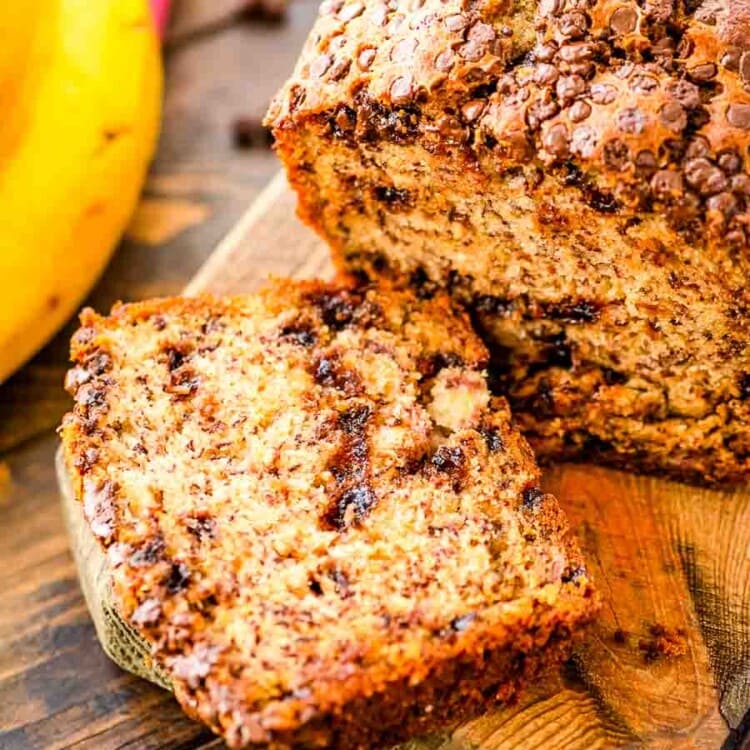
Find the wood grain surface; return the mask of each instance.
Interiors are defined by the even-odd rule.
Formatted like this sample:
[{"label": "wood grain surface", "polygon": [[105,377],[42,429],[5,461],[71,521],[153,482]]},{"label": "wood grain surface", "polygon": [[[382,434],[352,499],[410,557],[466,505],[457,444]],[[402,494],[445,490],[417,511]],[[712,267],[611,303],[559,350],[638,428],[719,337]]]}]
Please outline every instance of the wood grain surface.
[{"label": "wood grain surface", "polygon": [[[586,466],[569,465],[548,470],[545,485],[558,495],[580,537],[606,603],[599,621],[579,653],[563,670],[537,682],[519,703],[490,713],[445,735],[410,744],[414,750],[502,750],[627,748],[693,750],[739,750],[747,745],[750,699],[750,492],[713,491]],[[209,35],[194,32],[212,19],[203,2],[183,0],[174,26],[184,36],[169,57],[165,131],[159,156],[131,234],[91,301],[103,310],[116,298],[131,299],[178,292],[190,280],[186,292],[238,293],[256,288],[268,274],[310,276],[331,272],[323,245],[293,218],[294,201],[282,177],[275,178],[241,220],[242,211],[277,167],[271,154],[261,150],[238,154],[229,145],[228,127],[235,114],[261,113],[268,97],[290,67],[314,12],[314,1],[294,4],[288,24],[275,29],[229,26]],[[0,749],[37,750],[52,748],[162,750],[223,747],[209,733],[184,717],[170,695],[117,669],[100,651],[78,587],[61,520],[52,460],[57,441],[52,429],[69,403],[61,387],[69,329],[0,391],[0,601]],[[248,72],[265,65],[265,79],[251,86]],[[232,0],[222,0],[214,7],[225,17]],[[235,227],[209,258],[209,251],[234,223]]]}]

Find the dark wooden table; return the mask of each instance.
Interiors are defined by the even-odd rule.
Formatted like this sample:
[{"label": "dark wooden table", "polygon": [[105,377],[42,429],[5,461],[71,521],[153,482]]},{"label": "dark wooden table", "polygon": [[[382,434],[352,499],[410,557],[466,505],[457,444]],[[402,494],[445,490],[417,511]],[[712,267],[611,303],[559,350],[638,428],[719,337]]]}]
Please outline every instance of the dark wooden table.
[{"label": "dark wooden table", "polygon": [[[169,695],[116,669],[99,649],[81,596],[64,535],[53,471],[54,428],[70,404],[62,386],[72,323],[34,360],[0,389],[0,701],[0,749],[7,750],[62,748],[186,748],[215,746],[210,735],[184,717]],[[314,0],[294,0],[285,23],[237,22],[238,0],[178,0],[166,49],[166,92],[162,140],[142,202],[119,252],[88,302],[104,311],[117,299],[127,300],[179,292],[276,171],[279,163],[259,137],[259,146],[240,150],[233,145],[232,124],[239,115],[260,121],[270,97],[290,71],[318,6]]]}]

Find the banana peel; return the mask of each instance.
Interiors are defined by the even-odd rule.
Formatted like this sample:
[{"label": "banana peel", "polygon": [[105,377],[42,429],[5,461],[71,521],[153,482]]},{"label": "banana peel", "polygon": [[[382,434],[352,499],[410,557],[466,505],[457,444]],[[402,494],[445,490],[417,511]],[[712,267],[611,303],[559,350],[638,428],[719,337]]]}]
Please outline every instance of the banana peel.
[{"label": "banana peel", "polygon": [[0,106],[4,107],[0,124],[0,382],[32,356],[73,313],[105,267],[135,208],[158,137],[161,109],[162,75],[158,40],[147,0],[40,0],[34,3],[0,2]]}]

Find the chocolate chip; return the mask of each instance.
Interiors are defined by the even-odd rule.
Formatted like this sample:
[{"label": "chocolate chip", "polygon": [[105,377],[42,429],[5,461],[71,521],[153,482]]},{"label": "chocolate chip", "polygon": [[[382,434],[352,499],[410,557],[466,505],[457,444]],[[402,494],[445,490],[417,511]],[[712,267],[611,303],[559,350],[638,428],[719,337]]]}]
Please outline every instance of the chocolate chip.
[{"label": "chocolate chip", "polygon": [[174,657],[168,663],[175,677],[186,682],[190,688],[197,689],[209,673],[218,656],[219,651],[217,647],[199,643],[191,653]]},{"label": "chocolate chip", "polygon": [[550,85],[555,83],[559,76],[558,69],[553,65],[545,63],[540,63],[535,68],[533,78],[536,83],[543,85]]},{"label": "chocolate chip", "polygon": [[413,199],[411,193],[406,189],[399,189],[392,186],[376,186],[372,189],[375,200],[393,207],[407,207],[413,205]]},{"label": "chocolate chip", "polygon": [[552,100],[547,101],[537,100],[532,103],[527,109],[526,114],[526,122],[532,130],[536,130],[540,127],[541,123],[555,116],[559,110],[558,104]]},{"label": "chocolate chip", "polygon": [[720,2],[713,2],[710,0],[704,0],[694,11],[694,19],[708,25],[715,26],[717,21],[717,15],[722,6]]},{"label": "chocolate chip", "polygon": [[162,559],[165,545],[163,538],[157,536],[133,552],[128,561],[131,566],[136,567],[143,567],[151,565]]},{"label": "chocolate chip", "polygon": [[689,185],[695,188],[703,195],[710,195],[724,190],[728,185],[728,181],[726,176],[723,171],[710,162],[708,159],[702,158],[692,159],[687,161],[684,168],[685,178]]},{"label": "chocolate chip", "polygon": [[319,79],[325,74],[332,63],[332,58],[326,54],[322,54],[313,61],[310,66],[310,77],[314,79]]},{"label": "chocolate chip", "polygon": [[496,34],[493,27],[488,24],[480,22],[475,22],[470,28],[467,34],[467,39],[479,43],[485,43],[493,41],[496,39]]},{"label": "chocolate chip", "polygon": [[82,367],[73,367],[66,374],[64,383],[64,387],[67,392],[72,395],[75,396],[79,387],[90,380],[91,380],[92,374],[86,369]]},{"label": "chocolate chip", "polygon": [[571,151],[580,155],[585,158],[590,157],[596,149],[598,142],[597,132],[589,126],[582,126],[574,129],[571,137],[570,146]]},{"label": "chocolate chip", "polygon": [[418,45],[416,38],[408,37],[396,43],[392,49],[390,57],[392,62],[400,63],[404,63],[411,60]]},{"label": "chocolate chip", "polygon": [[480,432],[484,440],[488,450],[491,452],[497,452],[503,449],[504,444],[497,428],[493,427],[488,429],[481,429]]},{"label": "chocolate chip", "polygon": [[726,113],[727,121],[733,126],[745,130],[750,130],[750,104],[738,104],[736,103],[729,106]]},{"label": "chocolate chip", "polygon": [[636,173],[640,178],[650,179],[657,168],[657,161],[655,155],[650,150],[642,150],[636,155],[635,160]]},{"label": "chocolate chip", "polygon": [[468,24],[468,18],[463,14],[453,14],[445,18],[444,23],[447,29],[452,32],[458,32],[463,30]]},{"label": "chocolate chip", "polygon": [[357,60],[358,66],[364,71],[369,70],[376,56],[376,50],[372,48],[365,48],[359,52]]},{"label": "chocolate chip", "polygon": [[185,362],[188,356],[187,352],[173,348],[169,348],[167,351],[167,366],[169,371],[172,372],[180,368]]},{"label": "chocolate chip", "polygon": [[446,446],[442,446],[436,451],[431,460],[432,465],[440,471],[446,473],[451,473],[456,471],[462,467],[464,462],[464,455],[462,449],[456,446],[452,447]]},{"label": "chocolate chip", "polygon": [[695,47],[694,41],[688,35],[683,35],[679,41],[676,51],[676,56],[682,60],[690,57]]},{"label": "chocolate chip", "polygon": [[726,218],[730,218],[736,213],[738,205],[737,200],[733,194],[728,192],[721,192],[711,196],[706,201],[706,208],[711,211],[716,211],[722,213]]},{"label": "chocolate chip", "polygon": [[481,59],[485,53],[486,49],[484,44],[471,40],[469,40],[458,48],[458,52],[459,56],[468,61],[475,62]]},{"label": "chocolate chip", "polygon": [[327,572],[327,576],[334,582],[338,594],[344,594],[349,589],[351,582],[345,573],[337,568],[335,568]]},{"label": "chocolate chip", "polygon": [[587,569],[583,566],[579,566],[566,569],[563,573],[561,579],[563,583],[578,583],[583,578],[587,576]]},{"label": "chocolate chip", "polygon": [[413,79],[410,73],[395,79],[390,86],[390,96],[394,104],[404,104],[409,102],[413,99],[415,92]]},{"label": "chocolate chip", "polygon": [[579,39],[585,36],[589,24],[589,20],[586,14],[579,10],[573,10],[562,15],[559,22],[558,27],[561,33],[565,36],[572,39]]},{"label": "chocolate chip", "polygon": [[583,94],[586,90],[586,84],[583,78],[578,75],[571,75],[560,78],[557,82],[556,87],[556,92],[563,105],[567,104],[575,98]]},{"label": "chocolate chip", "polygon": [[341,495],[333,508],[328,511],[324,519],[330,527],[341,531],[347,527],[347,512],[350,506],[353,510],[354,520],[361,523],[378,501],[372,489],[366,484],[347,488]]},{"label": "chocolate chip", "polygon": [[750,373],[745,373],[740,377],[739,384],[739,392],[741,400],[750,400]]},{"label": "chocolate chip", "polygon": [[624,35],[633,32],[637,26],[638,16],[634,8],[629,6],[617,8],[610,18],[610,27],[617,35]]},{"label": "chocolate chip", "polygon": [[709,156],[711,152],[711,148],[709,143],[705,137],[701,136],[697,136],[692,139],[688,145],[684,156],[689,159]]},{"label": "chocolate chip", "polygon": [[199,542],[204,540],[213,538],[216,533],[217,522],[204,511],[201,516],[200,511],[196,515],[186,518],[185,525],[187,529]]},{"label": "chocolate chip", "polygon": [[344,433],[351,435],[362,433],[372,415],[372,411],[370,407],[366,405],[357,405],[343,412],[338,415],[338,424]]},{"label": "chocolate chip", "polygon": [[630,80],[630,86],[631,90],[637,93],[649,94],[654,92],[658,87],[658,82],[656,78],[650,75],[644,74],[635,74]]},{"label": "chocolate chip", "polygon": [[675,47],[674,40],[669,37],[662,37],[654,42],[651,47],[651,54],[655,57],[665,57],[670,58],[674,55]]},{"label": "chocolate chip", "polygon": [[568,111],[568,116],[572,122],[580,122],[588,118],[591,113],[591,106],[586,101],[581,100],[574,102]]},{"label": "chocolate chip", "polygon": [[596,48],[591,42],[578,42],[563,45],[559,50],[558,54],[561,60],[568,63],[577,63],[590,61],[594,57]]},{"label": "chocolate chip", "polygon": [[171,594],[175,594],[181,592],[188,586],[190,579],[190,573],[188,568],[182,563],[173,563],[166,581],[166,588]]},{"label": "chocolate chip", "polygon": [[115,503],[116,485],[110,480],[105,480],[101,482],[86,478],[83,482],[83,511],[93,534],[106,542],[110,541],[115,532],[116,516]]},{"label": "chocolate chip", "polygon": [[131,617],[131,621],[136,625],[141,626],[148,625],[152,625],[158,621],[161,615],[161,604],[158,599],[150,598],[144,601],[136,608]]},{"label": "chocolate chip", "polygon": [[694,84],[686,80],[682,79],[681,80],[669,82],[665,90],[684,107],[690,109],[698,107],[701,105],[700,89]]},{"label": "chocolate chip", "polygon": [[481,116],[485,109],[486,105],[486,101],[479,99],[468,101],[461,109],[461,114],[465,122],[471,123],[477,120]]},{"label": "chocolate chip", "polygon": [[734,151],[728,150],[720,153],[717,160],[720,168],[728,175],[732,175],[741,171],[743,164],[741,157]]},{"label": "chocolate chip", "polygon": [[304,103],[306,97],[306,93],[303,87],[297,84],[295,84],[289,88],[289,111],[292,113],[296,112]]},{"label": "chocolate chip", "polygon": [[738,72],[740,67],[741,60],[744,55],[743,55],[742,51],[736,48],[732,48],[727,50],[721,58],[720,61],[721,65],[731,72]]},{"label": "chocolate chip", "polygon": [[567,129],[565,125],[561,123],[557,123],[550,128],[543,136],[542,141],[543,145],[547,152],[556,157],[561,158],[566,157],[569,153],[569,137]]},{"label": "chocolate chip", "polygon": [[573,300],[563,300],[557,303],[548,303],[543,306],[545,316],[555,320],[571,324],[590,323],[594,322],[599,319],[600,311],[600,306],[594,301],[583,299]]},{"label": "chocolate chip", "polygon": [[364,9],[364,4],[358,0],[354,0],[356,1],[344,6],[338,13],[338,18],[345,23],[354,19],[363,13]]},{"label": "chocolate chip", "polygon": [[624,384],[628,379],[627,375],[607,367],[602,367],[602,375],[605,383],[609,386]]},{"label": "chocolate chip", "polygon": [[660,110],[660,120],[667,128],[673,132],[678,133],[684,130],[687,124],[687,116],[682,105],[675,101],[664,104]]},{"label": "chocolate chip", "polygon": [[750,176],[744,173],[733,176],[730,181],[730,186],[733,192],[742,195],[750,197]]},{"label": "chocolate chip", "polygon": [[283,340],[304,347],[313,347],[317,342],[317,336],[315,332],[309,324],[299,323],[295,323],[283,327],[280,332],[279,337]]},{"label": "chocolate chip", "polygon": [[337,109],[333,117],[330,121],[333,135],[338,138],[347,138],[356,127],[356,114],[354,110],[344,105],[340,105]]},{"label": "chocolate chip", "polygon": [[700,64],[688,70],[688,72],[691,78],[700,82],[705,82],[714,78],[718,72],[717,66],[713,63],[708,63]]},{"label": "chocolate chip", "polygon": [[446,50],[437,55],[434,63],[437,70],[443,72],[447,72],[453,67],[455,60],[455,54],[450,50]]},{"label": "chocolate chip", "polygon": [[594,103],[604,105],[612,103],[615,99],[617,94],[617,89],[613,86],[609,84],[593,84],[590,89],[591,98]]},{"label": "chocolate chip", "polygon": [[530,487],[525,489],[522,494],[522,502],[524,507],[528,510],[536,510],[541,504],[546,494],[538,487]]},{"label": "chocolate chip", "polygon": [[611,169],[617,171],[621,171],[626,167],[630,160],[630,154],[627,145],[622,141],[618,139],[614,139],[604,144],[603,151],[603,159],[606,166]]},{"label": "chocolate chip", "polygon": [[351,66],[351,60],[342,57],[337,59],[330,69],[329,74],[329,78],[333,81],[339,81],[347,75]]},{"label": "chocolate chip", "polygon": [[745,248],[747,245],[747,238],[743,229],[736,226],[730,230],[723,236],[728,246],[738,248]]},{"label": "chocolate chip", "polygon": [[669,169],[664,169],[656,172],[652,178],[651,183],[652,190],[658,197],[665,198],[677,196],[683,192],[683,181],[680,173]]},{"label": "chocolate chip", "polygon": [[618,127],[621,132],[632,134],[640,134],[644,131],[648,121],[646,115],[637,107],[623,109],[618,115],[617,120]]},{"label": "chocolate chip", "polygon": [[552,61],[558,49],[557,44],[552,40],[551,40],[543,44],[538,45],[534,48],[533,53],[534,60],[543,63],[548,63]]},{"label": "chocolate chip", "polygon": [[739,60],[738,71],[743,83],[746,88],[750,83],[750,52],[744,52]]}]

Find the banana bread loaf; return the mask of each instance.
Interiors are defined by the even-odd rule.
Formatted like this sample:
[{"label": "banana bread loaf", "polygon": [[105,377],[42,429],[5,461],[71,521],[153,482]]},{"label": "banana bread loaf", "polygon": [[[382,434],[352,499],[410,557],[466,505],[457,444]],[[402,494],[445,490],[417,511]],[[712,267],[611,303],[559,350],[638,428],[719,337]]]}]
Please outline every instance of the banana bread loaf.
[{"label": "banana bread loaf", "polygon": [[746,481],[750,476],[750,356],[749,291],[750,4],[739,0],[550,0],[511,2],[488,0],[326,0],[293,75],[273,103],[268,119],[298,198],[300,214],[331,243],[341,268],[369,279],[388,274],[413,283],[423,295],[444,287],[469,307],[490,346],[494,372],[521,425],[541,457],[599,458],[614,464],[703,482]]},{"label": "banana bread loaf", "polygon": [[510,424],[507,403],[489,395],[484,375],[486,350],[446,295],[422,300],[404,292],[280,281],[259,295],[240,299],[172,299],[116,307],[108,318],[86,310],[72,346],[73,367],[66,382],[77,403],[60,428],[67,465],[92,532],[108,548],[116,601],[124,619],[143,635],[185,710],[223,735],[231,746],[366,748],[466,718],[494,700],[507,700],[523,681],[570,652],[571,637],[596,610],[590,580],[555,499],[539,490],[539,475],[526,442]]}]

